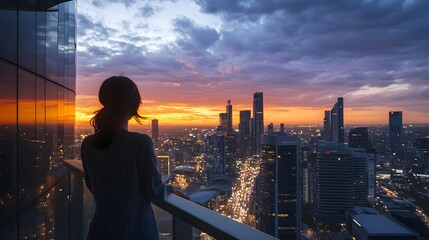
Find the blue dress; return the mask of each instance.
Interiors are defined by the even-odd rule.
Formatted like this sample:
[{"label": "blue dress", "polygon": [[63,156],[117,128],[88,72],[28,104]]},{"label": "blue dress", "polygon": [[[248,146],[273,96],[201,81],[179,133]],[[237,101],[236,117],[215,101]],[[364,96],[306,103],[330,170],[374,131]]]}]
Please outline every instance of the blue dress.
[{"label": "blue dress", "polygon": [[163,199],[172,190],[170,186],[164,186],[157,165],[152,140],[149,136],[124,130],[118,130],[108,148],[102,149],[94,148],[93,143],[95,135],[87,136],[82,143],[81,154],[85,175],[86,185],[93,194],[96,204],[95,215],[91,223],[87,239],[159,239],[159,234],[150,201],[151,198]]}]

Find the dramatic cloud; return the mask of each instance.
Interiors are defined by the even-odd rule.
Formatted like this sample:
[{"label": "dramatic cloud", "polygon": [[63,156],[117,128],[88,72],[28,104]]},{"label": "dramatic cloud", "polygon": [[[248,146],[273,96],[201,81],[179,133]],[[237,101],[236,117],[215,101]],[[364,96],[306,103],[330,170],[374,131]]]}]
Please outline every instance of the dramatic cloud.
[{"label": "dramatic cloud", "polygon": [[[102,80],[111,74],[125,74],[136,80],[147,98],[154,101],[146,106],[152,108],[154,116],[160,111],[154,106],[180,103],[202,110],[200,106],[220,108],[229,97],[238,105],[250,110],[252,93],[256,91],[264,91],[266,108],[276,112],[285,108],[311,110],[320,109],[320,115],[335,102],[336,97],[343,96],[350,115],[359,115],[364,108],[375,111],[402,110],[411,122],[427,122],[429,113],[425,106],[429,106],[429,61],[426,55],[429,51],[429,0],[393,0],[389,1],[353,0],[314,1],[306,0],[279,1],[275,0],[251,1],[210,0],[156,1],[113,1],[91,1],[80,3],[78,22],[78,92],[88,96],[95,93]],[[289,118],[290,114],[299,114],[299,110],[283,112],[274,122],[282,118]],[[188,114],[197,114],[188,108],[180,108]],[[381,118],[370,122],[386,121]],[[361,122],[367,121],[363,115]],[[319,118],[311,122],[321,122]]]}]

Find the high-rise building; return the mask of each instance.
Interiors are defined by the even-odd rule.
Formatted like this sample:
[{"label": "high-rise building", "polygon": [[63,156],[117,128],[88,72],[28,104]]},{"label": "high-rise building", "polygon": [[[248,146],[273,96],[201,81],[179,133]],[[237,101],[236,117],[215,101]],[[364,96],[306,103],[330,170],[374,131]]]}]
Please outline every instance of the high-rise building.
[{"label": "high-rise building", "polygon": [[368,155],[364,149],[353,149],[342,143],[324,142],[320,142],[318,148],[318,153],[315,172],[316,179],[315,190],[315,217],[318,222],[329,224],[333,224],[344,223],[345,211],[353,206],[363,206],[368,205],[370,187],[369,180],[369,165],[373,163],[373,158],[368,160]]},{"label": "high-rise building", "polygon": [[226,117],[227,125],[226,123],[227,127],[226,125],[227,129],[228,134],[229,133],[233,132],[233,128],[232,121],[233,118],[232,113],[232,108],[231,101],[232,100],[228,99],[226,107]]},{"label": "high-rise building", "polygon": [[344,222],[345,211],[353,206],[353,170],[352,151],[346,145],[339,143],[331,143],[321,143],[318,147],[318,153],[315,170],[316,183],[315,188],[315,204],[314,215],[317,221],[322,223],[331,224]]},{"label": "high-rise building", "polygon": [[225,144],[225,170],[224,174],[233,178],[236,178],[237,171],[236,169],[237,163],[236,165],[237,159],[238,139],[237,134],[233,133],[230,133],[226,135]]},{"label": "high-rise building", "polygon": [[212,176],[216,174],[225,174],[226,163],[225,162],[226,152],[225,154],[226,137],[223,135],[211,135],[207,137],[205,142],[204,157],[206,176],[207,180],[210,181],[212,180]]},{"label": "high-rise building", "polygon": [[220,126],[225,130],[226,130],[228,126],[227,113],[220,113],[219,116],[219,126]]},{"label": "high-rise building", "polygon": [[376,183],[375,164],[375,155],[372,153],[367,153],[367,161],[368,181],[368,202],[372,204],[373,203],[375,202],[375,197]]},{"label": "high-rise building", "polygon": [[303,167],[302,168],[302,192],[303,202],[306,204],[313,204],[314,198],[313,193],[314,183],[313,185],[314,179],[314,170],[313,166],[314,165],[307,161],[302,163]]},{"label": "high-rise building", "polygon": [[368,163],[367,154],[365,150],[359,149],[352,149],[352,153],[353,173],[353,206],[363,206],[368,205],[368,187],[369,189],[368,180]]},{"label": "high-rise building", "polygon": [[157,143],[158,143],[159,137],[159,124],[158,126],[159,121],[157,119],[153,119],[151,122],[151,136],[154,142]]},{"label": "high-rise building", "polygon": [[299,157],[300,139],[296,136],[287,136],[283,134],[273,133],[268,133],[268,135],[263,135],[261,139],[261,160],[260,171],[257,182],[258,192],[256,196],[256,228],[279,239],[299,239],[301,219],[301,188],[299,183],[300,163]]},{"label": "high-rise building", "polygon": [[239,135],[239,141],[240,157],[245,157],[249,155],[250,155],[250,127],[251,111],[249,110],[244,110],[240,112]]},{"label": "high-rise building", "polygon": [[331,119],[331,141],[337,142],[340,143],[344,143],[344,105],[343,98],[341,97],[340,96],[330,112],[331,114],[330,121]]},{"label": "high-rise building", "polygon": [[325,111],[325,115],[323,121],[323,139],[327,141],[332,141],[331,128],[331,111]]},{"label": "high-rise building", "polygon": [[263,135],[264,131],[264,122],[263,101],[263,93],[261,92],[255,92],[253,98],[253,124],[254,124],[253,128],[252,137],[252,146],[253,152],[254,154],[258,154],[260,153],[260,149],[261,137]]},{"label": "high-rise building", "polygon": [[389,113],[389,147],[392,152],[398,153],[402,151],[402,111],[392,111],[390,112]]},{"label": "high-rise building", "polygon": [[267,132],[269,133],[273,133],[274,131],[274,127],[273,123],[270,123],[267,127]]},{"label": "high-rise building", "polygon": [[162,175],[169,175],[171,174],[171,170],[175,168],[174,167],[171,161],[171,159],[169,155],[164,153],[162,154],[157,154],[156,158],[157,158],[158,169]]},{"label": "high-rise building", "polygon": [[370,152],[371,146],[369,138],[368,129],[369,128],[363,127],[358,127],[350,130],[349,135],[349,147],[352,148],[362,148],[366,150],[368,152]]},{"label": "high-rise building", "polygon": [[69,226],[66,222],[70,208],[68,196],[70,187],[67,178],[67,171],[63,171],[63,159],[74,158],[73,146],[75,142],[74,135],[75,105],[75,88],[76,12],[76,1],[1,1],[0,8],[0,152],[0,239],[68,239]]}]

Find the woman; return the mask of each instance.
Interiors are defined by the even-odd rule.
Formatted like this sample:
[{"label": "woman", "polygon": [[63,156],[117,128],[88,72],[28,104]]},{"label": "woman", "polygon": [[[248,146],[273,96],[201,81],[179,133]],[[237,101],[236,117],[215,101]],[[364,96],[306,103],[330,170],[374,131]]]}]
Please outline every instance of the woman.
[{"label": "woman", "polygon": [[90,121],[95,130],[95,134],[85,138],[82,144],[81,153],[87,187],[93,193],[96,204],[95,215],[91,223],[87,239],[159,239],[158,230],[150,202],[151,198],[163,198],[172,190],[171,186],[166,186],[162,183],[161,176],[157,168],[152,139],[147,135],[128,131],[128,122],[132,117],[139,123],[142,118],[138,113],[138,109],[141,103],[141,98],[137,87],[133,81],[123,76],[113,76],[103,82],[99,91],[99,101],[103,106]]}]

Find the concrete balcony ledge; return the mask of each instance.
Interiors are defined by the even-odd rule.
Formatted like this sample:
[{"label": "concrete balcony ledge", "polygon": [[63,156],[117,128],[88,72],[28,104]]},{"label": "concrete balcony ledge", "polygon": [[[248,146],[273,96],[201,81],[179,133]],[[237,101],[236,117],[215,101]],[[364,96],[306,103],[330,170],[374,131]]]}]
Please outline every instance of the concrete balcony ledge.
[{"label": "concrete balcony ledge", "polygon": [[[204,232],[217,239],[252,239],[263,240],[276,239],[276,238],[248,226],[232,220],[213,211],[195,203],[173,194],[170,194],[165,200],[152,200],[152,203],[162,209],[169,213],[173,216],[173,239],[192,239],[192,226]],[[71,171],[79,175],[84,176],[82,164],[80,160],[65,160],[64,165]]]}]

